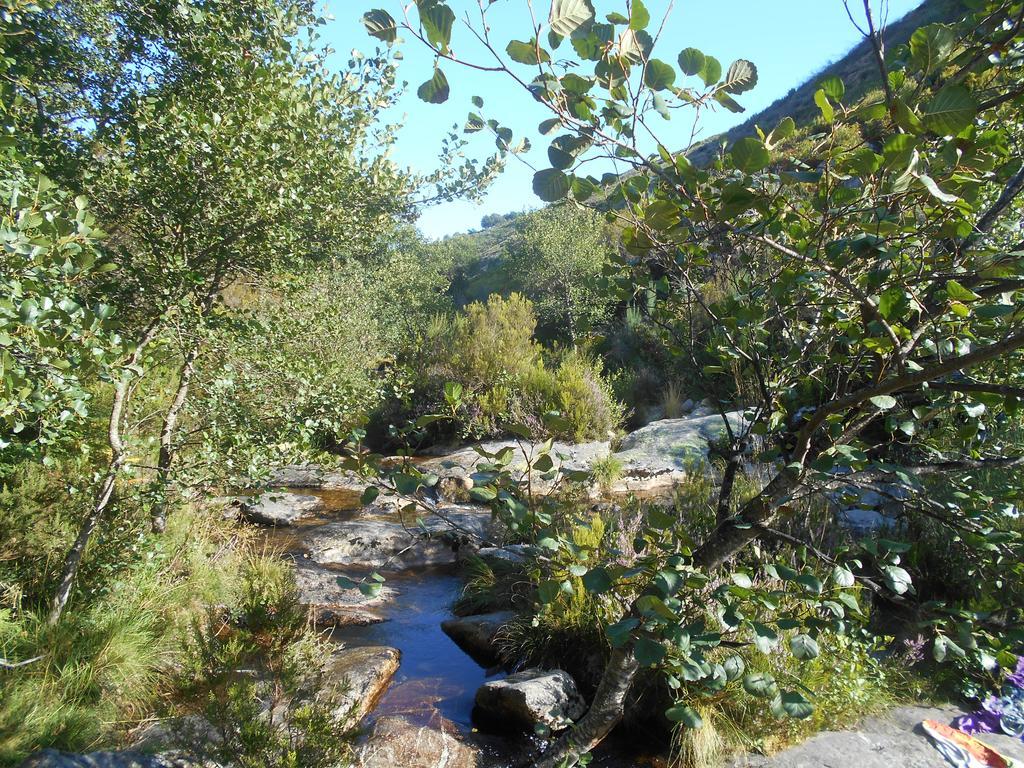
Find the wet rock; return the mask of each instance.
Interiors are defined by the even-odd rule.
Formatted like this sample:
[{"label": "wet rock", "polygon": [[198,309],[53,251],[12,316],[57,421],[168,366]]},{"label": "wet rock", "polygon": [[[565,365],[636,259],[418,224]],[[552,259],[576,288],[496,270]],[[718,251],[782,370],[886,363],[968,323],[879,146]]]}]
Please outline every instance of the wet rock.
[{"label": "wet rock", "polygon": [[429,725],[419,725],[403,717],[389,716],[378,720],[367,743],[360,748],[356,761],[357,768],[475,768],[482,763],[475,749],[463,742],[455,725],[443,719]]},{"label": "wet rock", "polygon": [[255,498],[243,500],[241,506],[242,514],[249,520],[256,523],[273,526],[289,526],[303,519],[315,516],[325,510],[325,504],[317,496],[268,491]]},{"label": "wet rock", "polygon": [[189,757],[177,755],[152,755],[139,752],[96,752],[85,754],[74,754],[48,749],[31,756],[21,764],[21,768],[212,768],[212,764],[203,762]]},{"label": "wet rock", "polygon": [[453,563],[457,560],[457,553],[463,545],[488,540],[492,526],[490,513],[479,509],[443,509],[444,520],[434,516],[425,517],[422,528],[414,520],[405,525],[387,520],[361,519],[331,523],[321,526],[310,533],[303,543],[313,561],[322,564],[332,564],[349,567],[391,569]]},{"label": "wet rock", "polygon": [[491,724],[518,727],[525,730],[532,730],[536,724],[543,724],[554,730],[564,729],[586,712],[586,705],[576,686],[575,682],[569,674],[560,670],[548,671],[537,669],[528,669],[501,680],[489,681],[479,688],[476,694],[475,701],[480,718]]},{"label": "wet rock", "polygon": [[392,586],[384,585],[376,596],[368,597],[358,590],[340,586],[337,580],[341,574],[301,557],[293,557],[294,573],[301,603],[313,609],[317,624],[323,626],[365,626],[386,621],[383,610],[386,605],[394,600],[396,592]]},{"label": "wet rock", "polygon": [[441,623],[442,630],[466,653],[483,666],[492,666],[501,660],[495,644],[496,637],[501,628],[515,617],[515,613],[508,611],[498,612],[450,619]]},{"label": "wet rock", "polygon": [[325,670],[326,677],[334,681],[333,690],[339,694],[339,705],[336,710],[337,717],[349,715],[356,721],[360,720],[370,712],[390,685],[400,663],[400,653],[397,649],[381,646],[343,648],[331,657]]},{"label": "wet rock", "polygon": [[883,484],[876,489],[862,489],[852,486],[846,486],[831,494],[830,499],[836,508],[839,522],[855,536],[867,536],[881,531],[898,527],[904,508],[904,502],[910,498],[910,491],[900,484]]}]

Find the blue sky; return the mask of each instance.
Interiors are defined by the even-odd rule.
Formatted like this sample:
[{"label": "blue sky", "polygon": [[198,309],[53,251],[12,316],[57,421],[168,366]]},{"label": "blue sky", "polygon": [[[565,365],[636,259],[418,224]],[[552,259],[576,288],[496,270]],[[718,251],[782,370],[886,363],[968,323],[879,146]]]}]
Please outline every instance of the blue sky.
[{"label": "blue sky", "polygon": [[[654,55],[674,63],[678,51],[691,46],[716,57],[726,66],[738,57],[752,60],[759,68],[759,86],[741,97],[747,115],[735,115],[723,110],[701,116],[700,135],[706,137],[719,133],[761,110],[861,40],[839,0],[677,0]],[[400,46],[404,57],[398,76],[411,84],[390,119],[405,122],[392,158],[402,165],[424,174],[436,168],[441,141],[454,124],[461,127],[472,108],[471,97],[478,94],[485,99],[485,117],[493,117],[514,131],[517,137],[528,136],[535,147],[525,158],[537,168],[546,167],[546,143],[537,132],[537,125],[551,115],[503,74],[481,73],[448,62],[443,66],[451,86],[451,98],[443,105],[424,104],[416,97],[416,88],[431,73],[432,57],[420,42],[410,38]],[[489,190],[481,205],[461,200],[424,209],[418,225],[430,239],[477,228],[483,215],[539,207],[531,189],[532,169],[513,159],[503,175]],[[327,10],[334,18],[324,31],[324,40],[337,50],[339,61],[346,60],[351,49],[373,52],[377,41],[367,35],[359,19],[366,10],[380,6],[399,18],[399,0],[327,0]],[[492,34],[502,50],[510,39],[528,39],[527,0],[496,0],[489,11]],[[692,123],[679,113],[658,134],[668,147],[687,145]],[[470,42],[459,22],[452,42],[456,54],[476,61],[486,61],[484,51]],[[892,22],[920,4],[921,0],[871,0],[878,13],[887,12]],[[625,8],[625,0],[594,0],[598,16]],[[449,0],[458,18],[477,9],[477,0]],[[469,149],[480,158],[494,148],[482,132]],[[647,0],[654,27],[670,0]],[[533,0],[536,11],[546,17],[550,0]]]}]

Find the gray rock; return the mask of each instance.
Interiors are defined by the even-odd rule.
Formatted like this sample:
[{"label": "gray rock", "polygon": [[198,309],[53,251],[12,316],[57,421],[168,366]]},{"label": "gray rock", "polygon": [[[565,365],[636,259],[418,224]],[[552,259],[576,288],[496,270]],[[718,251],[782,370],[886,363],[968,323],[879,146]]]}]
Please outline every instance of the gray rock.
[{"label": "gray rock", "polygon": [[493,565],[497,563],[520,565],[527,563],[536,553],[536,548],[530,545],[522,544],[512,544],[499,547],[482,547],[475,554],[482,559]]},{"label": "gray rock", "polygon": [[466,653],[483,666],[490,666],[500,662],[500,657],[494,641],[501,628],[515,617],[515,613],[508,611],[498,612],[450,619],[441,623],[442,630]]},{"label": "gray rock", "polygon": [[381,646],[345,648],[334,654],[327,664],[325,675],[333,681],[332,690],[339,695],[339,705],[335,712],[338,717],[351,717],[355,721],[361,720],[372,710],[389,686],[400,664],[400,653],[397,649]]},{"label": "gray rock", "polygon": [[313,609],[316,623],[321,626],[365,626],[386,621],[383,610],[396,596],[396,590],[389,584],[384,585],[376,596],[368,597],[356,589],[342,587],[338,582],[340,573],[296,556],[293,560],[295,577],[301,603]]},{"label": "gray rock", "polygon": [[457,727],[449,721],[442,719],[434,721],[429,725],[419,725],[406,718],[389,715],[378,720],[369,739],[359,750],[356,761],[357,768],[475,768],[483,762],[475,749],[463,742]]},{"label": "gray rock", "polygon": [[322,486],[324,473],[322,468],[314,465],[302,464],[298,465],[288,465],[271,470],[269,474],[268,484],[274,486],[296,488],[318,488]]},{"label": "gray rock", "polygon": [[85,754],[75,754],[49,749],[30,756],[26,761],[22,763],[21,768],[200,768],[211,765],[186,756],[176,755],[151,755],[140,752],[96,752]]},{"label": "gray rock", "polygon": [[241,507],[243,515],[250,521],[265,525],[278,526],[289,526],[303,519],[317,515],[325,510],[325,505],[317,496],[268,491],[255,498],[243,500]]},{"label": "gray rock", "polygon": [[531,731],[536,724],[543,724],[554,730],[560,730],[569,726],[586,712],[586,705],[571,676],[560,670],[548,671],[537,669],[528,669],[501,680],[489,681],[478,689],[475,699],[480,714],[489,721],[518,727]]},{"label": "gray rock", "polygon": [[459,548],[468,543],[486,541],[492,528],[490,513],[479,508],[443,508],[444,519],[434,516],[424,519],[422,529],[414,520],[404,526],[400,523],[385,520],[361,519],[331,523],[318,527],[306,537],[304,545],[315,562],[349,567],[390,569],[452,563],[456,561]]},{"label": "gray rock", "polygon": [[[731,768],[819,768],[826,766],[865,768],[941,768],[948,766],[941,754],[932,744],[920,725],[925,718],[947,723],[962,712],[952,708],[900,707],[883,716],[867,718],[854,730],[841,732],[831,731],[819,733],[800,745],[770,757],[748,756],[738,759],[731,764]],[[1006,756],[1018,760],[1024,759],[1024,743],[999,735],[983,735],[979,738]]]},{"label": "gray rock", "polygon": [[[696,469],[700,471],[706,468],[711,444],[728,433],[720,413],[707,414],[703,404],[690,415],[677,419],[668,419],[654,422],[626,436],[613,456],[622,463],[622,477],[610,489],[613,493],[650,492],[675,485]],[[744,422],[743,411],[725,414],[734,430],[739,430]]]}]

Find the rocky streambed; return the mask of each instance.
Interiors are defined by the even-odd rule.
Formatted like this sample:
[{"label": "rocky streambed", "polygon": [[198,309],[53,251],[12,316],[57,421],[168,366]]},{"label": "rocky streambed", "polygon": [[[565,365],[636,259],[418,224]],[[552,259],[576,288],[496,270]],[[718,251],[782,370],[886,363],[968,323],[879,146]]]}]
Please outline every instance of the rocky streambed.
[{"label": "rocky streambed", "polygon": [[[587,705],[569,674],[557,669],[510,669],[498,667],[493,638],[513,616],[507,613],[456,617],[451,609],[464,588],[459,563],[469,553],[515,561],[524,555],[516,546],[494,547],[506,543],[488,508],[465,502],[480,455],[470,446],[419,458],[416,464],[438,476],[437,516],[403,514],[399,501],[382,496],[366,507],[359,501],[366,482],[350,474],[313,466],[290,466],[275,470],[265,492],[232,502],[241,519],[262,527],[268,542],[292,563],[302,602],[310,608],[319,627],[338,644],[328,672],[347,687],[347,703],[362,721],[368,735],[360,746],[358,764],[366,768],[481,768],[518,765],[538,748],[535,726],[556,732],[584,713]],[[650,496],[668,492],[692,471],[707,471],[710,447],[725,431],[723,416],[704,403],[682,418],[657,421],[625,437],[615,448],[608,442],[554,445],[552,453],[566,471],[588,470],[612,456],[618,472],[588,490],[594,499],[636,494]],[[642,747],[610,741],[591,764],[604,767],[658,764],[642,756]],[[535,446],[497,441],[481,445],[490,454],[511,446],[521,467]],[[383,586],[370,596],[342,584],[363,581],[376,572],[384,576]],[[742,412],[724,414],[735,429],[742,425]]]}]

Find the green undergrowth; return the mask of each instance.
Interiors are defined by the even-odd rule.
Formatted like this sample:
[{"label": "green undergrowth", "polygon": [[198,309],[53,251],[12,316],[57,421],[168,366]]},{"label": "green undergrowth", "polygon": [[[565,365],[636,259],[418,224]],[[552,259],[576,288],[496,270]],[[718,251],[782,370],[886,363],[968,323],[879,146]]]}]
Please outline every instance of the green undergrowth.
[{"label": "green undergrowth", "polygon": [[[323,656],[298,602],[291,573],[276,556],[212,508],[184,505],[173,510],[166,533],[158,537],[148,532],[148,510],[137,500],[123,497],[88,551],[78,585],[60,622],[54,627],[47,622],[48,602],[63,553],[89,500],[78,504],[59,493],[74,475],[74,467],[65,464],[49,469],[34,467],[9,477],[0,494],[0,528],[19,534],[3,537],[0,546],[0,659],[25,665],[0,671],[0,766],[17,766],[30,754],[46,747],[78,752],[127,746],[157,718],[198,710],[220,715],[216,726],[226,732],[244,732],[247,737],[227,741],[237,765],[317,765],[288,761],[298,748],[287,728],[280,733],[239,727],[248,721],[259,692],[243,686],[199,685],[237,662],[244,648],[251,666],[281,691],[319,685],[319,679],[295,678],[294,669],[315,670],[311,658]],[[307,724],[311,732],[324,733],[322,710],[315,708],[289,710],[287,717]],[[333,720],[334,741],[317,737],[318,747],[337,756],[348,753],[347,727],[339,729]],[[231,647],[209,640],[230,628]]]}]

